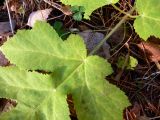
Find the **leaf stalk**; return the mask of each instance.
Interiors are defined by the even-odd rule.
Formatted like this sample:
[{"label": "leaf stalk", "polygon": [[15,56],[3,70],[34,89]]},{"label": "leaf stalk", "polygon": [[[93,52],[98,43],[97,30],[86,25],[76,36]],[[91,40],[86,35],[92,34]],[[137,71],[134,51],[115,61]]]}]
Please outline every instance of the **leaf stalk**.
[{"label": "leaf stalk", "polygon": [[105,42],[119,27],[126,21],[128,17],[129,16],[127,15],[132,13],[135,9],[135,7],[133,7],[128,13],[128,14],[125,15],[115,27],[103,38],[105,39],[102,39],[98,45],[88,54],[91,55],[92,55],[96,53]]}]

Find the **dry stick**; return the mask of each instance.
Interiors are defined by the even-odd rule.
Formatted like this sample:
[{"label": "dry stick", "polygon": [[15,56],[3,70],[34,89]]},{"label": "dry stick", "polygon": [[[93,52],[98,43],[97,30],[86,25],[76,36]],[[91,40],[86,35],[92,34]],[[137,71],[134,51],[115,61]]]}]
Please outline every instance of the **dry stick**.
[{"label": "dry stick", "polygon": [[125,67],[126,67],[129,60],[129,51],[127,55],[126,55],[124,63],[121,69],[115,77],[115,81],[119,81],[124,71]]},{"label": "dry stick", "polygon": [[137,16],[133,16],[130,14],[122,10],[114,4],[111,5],[115,8],[113,9],[115,9],[119,11],[119,12],[124,14],[127,15],[129,16],[127,17],[134,18],[139,17]]},{"label": "dry stick", "polygon": [[11,29],[12,33],[13,35],[14,33],[13,26],[12,25],[12,21],[10,13],[8,4],[8,0],[5,0],[7,8],[9,19]]},{"label": "dry stick", "polygon": [[64,14],[67,15],[71,15],[73,13],[70,11],[65,11],[62,6],[54,2],[46,0],[42,0],[45,2],[50,5],[59,10]]},{"label": "dry stick", "polygon": [[51,3],[51,2],[47,0],[43,0],[43,1],[57,9],[61,11],[62,11],[62,6],[54,2]]},{"label": "dry stick", "polygon": [[135,7],[133,7],[128,13],[128,14],[123,17],[119,23],[107,34],[104,39],[102,39],[100,43],[88,54],[91,55],[92,55],[96,53],[96,50],[97,52],[100,48],[105,42],[117,29],[127,20],[128,16],[129,13],[130,15],[135,9]]}]

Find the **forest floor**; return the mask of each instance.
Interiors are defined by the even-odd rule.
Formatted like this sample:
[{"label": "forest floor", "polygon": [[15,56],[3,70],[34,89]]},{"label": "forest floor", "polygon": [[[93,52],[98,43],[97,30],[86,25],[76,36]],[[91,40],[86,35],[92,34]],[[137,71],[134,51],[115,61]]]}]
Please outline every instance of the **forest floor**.
[{"label": "forest floor", "polygon": [[[108,46],[107,50],[101,49],[97,54],[101,55],[110,62],[114,70],[113,74],[107,77],[107,80],[116,85],[125,92],[129,99],[132,105],[124,110],[124,120],[160,120],[160,68],[156,62],[154,62],[153,58],[160,59],[158,56],[160,56],[160,49],[158,45],[160,45],[160,40],[151,36],[148,41],[144,42],[135,32],[133,26],[133,18],[128,18],[127,22],[124,23],[106,42]],[[90,20],[83,19],[79,21],[74,20],[72,15],[67,15],[68,11],[68,8],[62,7],[65,8],[61,11],[48,4],[43,1],[39,2],[35,0],[12,0],[8,3],[9,13],[7,7],[4,1],[1,1],[0,6],[0,44],[2,45],[7,39],[7,37],[13,36],[12,32],[16,33],[17,30],[22,29],[32,29],[27,24],[29,16],[33,11],[42,10],[46,9],[51,8],[53,9],[49,16],[48,16],[47,20],[53,27],[57,28],[60,33],[64,39],[71,33],[82,32],[88,30],[93,31],[101,35],[100,39],[110,31],[122,18],[124,14],[117,10],[112,6],[105,6],[94,11],[91,16]],[[123,57],[125,61],[128,61],[130,55],[133,57],[139,62],[135,67],[131,69],[127,69],[128,62],[126,62],[120,67],[116,64],[120,64],[118,61],[120,57]],[[130,10],[133,4],[130,0],[121,0],[117,5],[120,9],[126,12]],[[4,110],[8,104],[13,104],[11,100],[0,99],[0,110]],[[9,61],[5,59],[4,55],[0,51],[0,66],[7,66],[9,63]],[[72,101],[68,100],[70,105],[71,117],[74,120],[76,120],[76,114],[74,110]],[[13,29],[10,28],[9,17],[10,12],[13,24]],[[56,2],[57,4],[62,5],[60,2]],[[89,46],[93,47],[92,45]]]}]

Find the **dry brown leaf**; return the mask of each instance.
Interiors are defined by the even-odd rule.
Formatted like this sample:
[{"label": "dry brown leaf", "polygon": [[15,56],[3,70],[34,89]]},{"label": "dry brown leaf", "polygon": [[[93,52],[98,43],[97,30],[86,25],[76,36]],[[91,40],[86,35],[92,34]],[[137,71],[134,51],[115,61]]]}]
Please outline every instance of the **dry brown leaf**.
[{"label": "dry brown leaf", "polygon": [[130,111],[130,112],[132,115],[133,116],[136,118],[140,116],[140,109],[141,111],[140,105],[136,102],[135,102],[133,107]]},{"label": "dry brown leaf", "polygon": [[1,51],[0,52],[0,66],[6,66],[10,63],[9,62],[5,57]]},{"label": "dry brown leaf", "polygon": [[[101,41],[104,37],[104,34],[103,34],[99,32],[95,32],[91,30],[86,30],[82,32],[77,33],[84,39],[84,41],[87,47],[88,52],[91,52]],[[105,58],[108,59],[110,58],[110,45],[106,42],[102,45],[103,53],[100,53],[100,51],[97,52],[98,55],[102,55],[102,57],[104,53]]]},{"label": "dry brown leaf", "polygon": [[16,101],[10,99],[0,98],[0,114],[3,112],[8,112],[14,107],[16,107],[17,103]]},{"label": "dry brown leaf", "polygon": [[148,58],[151,62],[156,62],[160,61],[160,46],[157,44],[150,42],[142,42],[136,45],[143,51],[145,51]]},{"label": "dry brown leaf", "polygon": [[35,23],[37,20],[42,21],[46,21],[49,15],[52,10],[52,8],[49,9],[39,10],[31,13],[29,17],[27,25],[31,27],[33,27]]},{"label": "dry brown leaf", "polygon": [[64,6],[62,6],[62,12],[66,15],[71,15],[72,14],[71,7],[72,6],[66,5]]}]

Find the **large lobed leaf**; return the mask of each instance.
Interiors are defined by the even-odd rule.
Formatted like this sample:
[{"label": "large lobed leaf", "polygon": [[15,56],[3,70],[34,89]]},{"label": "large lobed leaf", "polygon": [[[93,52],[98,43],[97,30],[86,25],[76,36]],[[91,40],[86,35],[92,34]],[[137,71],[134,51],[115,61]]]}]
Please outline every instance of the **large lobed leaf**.
[{"label": "large lobed leaf", "polygon": [[68,64],[73,64],[76,66],[80,64],[81,60],[85,59],[86,55],[86,51],[85,46],[81,40],[77,39],[76,40],[77,36],[70,36],[70,41],[67,41],[63,42],[54,29],[47,24],[42,23],[41,25],[40,21],[38,25],[31,30],[24,30],[18,31],[16,35],[7,42],[6,45],[2,46],[2,50],[5,54],[9,60],[21,68],[26,69],[30,69],[35,70],[39,69],[48,71],[52,71],[59,66],[65,65]]},{"label": "large lobed leaf", "polygon": [[[32,30],[26,30],[18,31],[16,35],[5,43],[1,48],[3,52],[10,61],[18,66],[20,69],[14,67],[0,68],[0,98],[9,98],[17,100],[18,104],[15,108],[8,113],[5,113],[1,115],[0,119],[5,120],[65,120],[69,120],[69,111],[67,105],[66,98],[67,94],[72,94],[77,114],[79,120],[119,120],[123,119],[123,109],[129,105],[128,99],[122,91],[115,86],[111,84],[104,79],[106,75],[112,74],[112,69],[109,63],[102,58],[95,56],[91,56],[87,57],[86,53],[86,49],[84,44],[82,38],[77,35],[71,35],[66,41],[62,41],[58,36],[56,32],[47,23],[41,22],[37,22]],[[50,75],[46,75],[34,72],[29,72],[26,70],[42,70],[52,72]]]},{"label": "large lobed leaf", "polygon": [[85,8],[85,12],[84,17],[85,19],[89,19],[90,16],[93,11],[105,5],[108,5],[114,3],[116,3],[120,0],[60,0],[61,2],[67,5],[76,6],[83,6]]},{"label": "large lobed leaf", "polygon": [[5,68],[1,67],[0,70],[0,97],[3,98],[7,98],[14,99],[18,101],[18,104],[15,109],[14,109],[8,113],[5,113],[0,116],[0,120],[69,120],[69,116],[68,106],[66,102],[66,94],[58,92],[55,87],[54,83],[52,80],[51,76],[47,75],[43,75],[35,72],[27,72],[23,70],[19,70],[18,68],[14,67],[9,67]]},{"label": "large lobed leaf", "polygon": [[159,37],[160,38],[160,11],[159,13],[160,9],[160,0],[146,0],[144,4],[144,1],[142,0],[136,0],[136,9],[138,12],[139,13],[139,17],[137,17],[134,23],[134,26],[135,30],[139,35],[139,36],[145,40],[147,40],[147,38],[148,38],[152,35],[156,37]]}]

